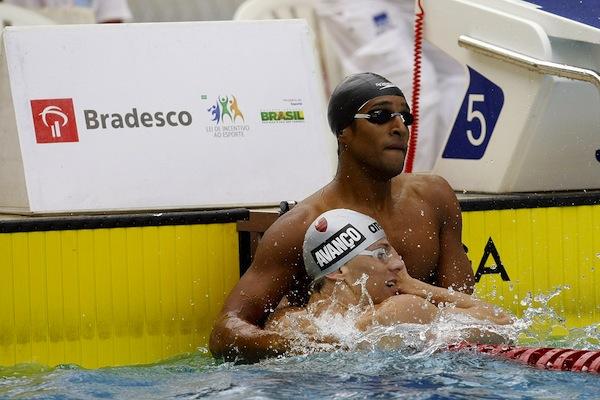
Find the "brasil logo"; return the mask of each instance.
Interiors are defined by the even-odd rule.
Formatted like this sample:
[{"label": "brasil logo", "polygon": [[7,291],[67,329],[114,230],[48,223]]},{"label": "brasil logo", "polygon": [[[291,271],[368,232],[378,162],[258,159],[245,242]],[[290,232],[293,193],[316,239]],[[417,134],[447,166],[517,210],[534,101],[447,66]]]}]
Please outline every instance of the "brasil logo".
[{"label": "brasil logo", "polygon": [[266,123],[296,122],[304,122],[304,110],[272,110],[270,111],[261,111],[261,122]]}]

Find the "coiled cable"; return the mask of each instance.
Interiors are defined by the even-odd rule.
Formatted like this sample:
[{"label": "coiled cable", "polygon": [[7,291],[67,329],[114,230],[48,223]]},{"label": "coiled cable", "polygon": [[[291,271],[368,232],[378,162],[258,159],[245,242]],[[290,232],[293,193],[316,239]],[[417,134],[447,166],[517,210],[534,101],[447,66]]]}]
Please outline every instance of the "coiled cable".
[{"label": "coiled cable", "polygon": [[423,32],[424,20],[425,14],[420,0],[418,2],[419,12],[415,14],[414,36],[414,52],[413,75],[413,82],[411,103],[414,120],[411,126],[409,142],[404,171],[408,173],[412,172],[418,139],[419,117],[419,101],[421,85],[421,64],[422,54]]}]

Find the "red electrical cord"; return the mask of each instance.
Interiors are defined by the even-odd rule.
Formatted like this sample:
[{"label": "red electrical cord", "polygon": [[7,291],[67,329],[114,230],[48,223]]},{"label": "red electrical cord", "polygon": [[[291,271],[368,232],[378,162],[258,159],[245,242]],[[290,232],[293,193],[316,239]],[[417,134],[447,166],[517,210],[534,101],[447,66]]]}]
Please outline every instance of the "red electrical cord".
[{"label": "red electrical cord", "polygon": [[568,349],[560,348],[539,348],[519,347],[504,345],[490,345],[474,344],[462,342],[455,345],[449,346],[449,350],[461,350],[468,349],[512,360],[539,368],[555,370],[600,373],[600,351]]},{"label": "red electrical cord", "polygon": [[414,53],[413,76],[413,80],[412,97],[411,102],[414,119],[411,129],[408,147],[408,151],[405,164],[404,171],[408,173],[412,172],[416,150],[418,136],[419,120],[419,100],[421,84],[421,64],[424,18],[425,14],[420,0],[418,0],[418,6],[420,11],[415,15],[414,37]]}]

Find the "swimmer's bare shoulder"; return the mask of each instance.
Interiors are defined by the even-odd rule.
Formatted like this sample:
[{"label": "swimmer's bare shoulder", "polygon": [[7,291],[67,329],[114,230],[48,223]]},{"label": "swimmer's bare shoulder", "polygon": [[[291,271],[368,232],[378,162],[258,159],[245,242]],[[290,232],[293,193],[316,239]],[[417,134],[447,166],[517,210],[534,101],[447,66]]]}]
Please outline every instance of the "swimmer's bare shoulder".
[{"label": "swimmer's bare shoulder", "polygon": [[414,197],[432,204],[443,204],[456,197],[453,190],[445,179],[441,176],[432,174],[407,173],[403,173],[392,179],[392,191],[395,198],[399,196],[407,197]]}]

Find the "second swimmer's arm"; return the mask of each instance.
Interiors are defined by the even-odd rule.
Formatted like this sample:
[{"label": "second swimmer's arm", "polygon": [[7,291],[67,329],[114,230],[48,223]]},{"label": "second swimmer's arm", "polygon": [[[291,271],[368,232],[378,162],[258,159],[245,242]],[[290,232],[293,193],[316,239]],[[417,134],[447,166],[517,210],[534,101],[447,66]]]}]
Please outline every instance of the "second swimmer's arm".
[{"label": "second swimmer's arm", "polygon": [[[266,318],[270,310],[275,308],[285,290],[289,287],[292,277],[286,274],[279,273],[280,269],[261,268],[254,263],[243,276],[230,293],[214,325],[209,344],[213,356],[230,361],[239,360],[254,362],[266,357],[279,355],[288,350],[287,342],[280,334],[262,328],[262,323]],[[268,276],[274,279],[264,279]]]},{"label": "second swimmer's arm", "polygon": [[253,263],[230,293],[213,328],[209,344],[213,356],[224,358],[228,360],[241,359],[248,361],[256,361],[262,358],[279,355],[288,351],[290,347],[288,340],[276,332],[261,328],[271,311],[276,308],[282,298],[303,275],[303,266],[300,261],[301,255],[298,249],[302,248],[303,232],[296,227],[303,225],[294,218],[290,218],[291,211],[277,220],[264,234],[257,249]]},{"label": "second swimmer's arm", "polygon": [[210,349],[214,356],[230,361],[235,361],[256,362],[263,358],[281,355],[289,350],[289,344],[287,340],[276,332],[263,329],[242,319],[235,313],[226,313],[221,315],[215,324],[210,339]]},{"label": "second swimmer's arm", "polygon": [[479,320],[487,320],[493,323],[502,325],[511,323],[512,319],[509,315],[500,309],[480,300],[476,299],[469,295],[455,291],[450,291],[446,289],[427,284],[411,277],[405,277],[399,285],[402,293],[415,295],[428,300],[436,305],[443,303],[452,303],[456,307],[452,312],[467,314]]}]

